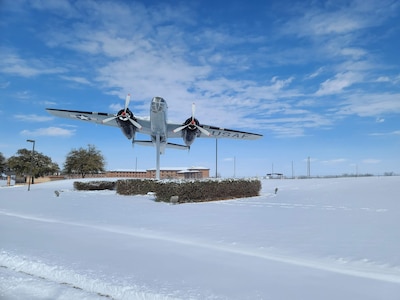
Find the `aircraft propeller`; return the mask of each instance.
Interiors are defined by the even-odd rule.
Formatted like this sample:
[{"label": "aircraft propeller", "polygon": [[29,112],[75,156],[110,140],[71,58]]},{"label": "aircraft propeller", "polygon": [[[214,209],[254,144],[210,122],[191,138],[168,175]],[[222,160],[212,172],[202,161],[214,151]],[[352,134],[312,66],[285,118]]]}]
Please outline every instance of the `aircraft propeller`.
[{"label": "aircraft propeller", "polygon": [[128,107],[130,102],[130,94],[126,95],[125,104],[124,110],[121,111],[116,115],[112,117],[104,119],[102,122],[102,123],[106,123],[117,118],[121,118],[120,117],[128,119],[133,125],[139,129],[143,128],[142,127],[139,123],[132,119],[130,113],[127,112]]},{"label": "aircraft propeller", "polygon": [[194,116],[195,114],[195,103],[193,103],[192,106],[192,113],[191,120],[189,123],[177,128],[172,131],[175,133],[179,132],[181,131],[189,126],[193,126],[201,132],[206,135],[209,136],[211,135],[210,132],[209,132],[197,124],[196,123],[197,120],[196,120]]}]

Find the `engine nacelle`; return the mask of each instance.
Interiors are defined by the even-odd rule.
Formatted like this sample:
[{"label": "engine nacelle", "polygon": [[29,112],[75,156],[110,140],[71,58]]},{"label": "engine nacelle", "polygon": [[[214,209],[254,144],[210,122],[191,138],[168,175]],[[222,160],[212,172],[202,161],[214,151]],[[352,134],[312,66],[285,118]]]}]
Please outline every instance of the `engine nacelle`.
[{"label": "engine nacelle", "polygon": [[135,121],[136,121],[136,119],[131,111],[127,108],[126,111],[123,109],[118,112],[118,116],[116,119],[117,123],[121,129],[121,130],[125,136],[129,139],[133,139],[135,135],[136,131],[137,128],[134,126],[130,120],[131,119]]},{"label": "engine nacelle", "polygon": [[198,129],[197,126],[199,126],[199,121],[195,118],[190,117],[185,121],[184,125],[188,125],[182,130],[182,137],[186,146],[190,146],[194,141],[196,137],[199,137],[201,133]]}]

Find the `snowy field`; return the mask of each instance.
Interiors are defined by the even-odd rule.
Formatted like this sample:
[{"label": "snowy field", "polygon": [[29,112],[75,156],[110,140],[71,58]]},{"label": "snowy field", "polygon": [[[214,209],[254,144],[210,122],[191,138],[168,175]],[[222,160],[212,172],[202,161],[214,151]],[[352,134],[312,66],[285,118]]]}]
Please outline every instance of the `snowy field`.
[{"label": "snowy field", "polygon": [[[251,299],[371,299],[400,300],[400,177],[357,178],[286,180],[264,180],[261,195],[257,197],[205,203],[173,205],[155,202],[151,196],[119,196],[113,191],[77,192],[73,190],[73,181],[61,181],[32,185],[29,193],[26,187],[0,187],[0,299]],[[55,190],[61,191],[58,198]]]}]

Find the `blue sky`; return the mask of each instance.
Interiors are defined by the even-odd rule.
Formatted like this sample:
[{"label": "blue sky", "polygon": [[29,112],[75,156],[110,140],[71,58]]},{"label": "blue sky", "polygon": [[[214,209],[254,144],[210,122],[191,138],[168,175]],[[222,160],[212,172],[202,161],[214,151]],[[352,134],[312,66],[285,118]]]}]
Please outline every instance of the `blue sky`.
[{"label": "blue sky", "polygon": [[[369,173],[400,172],[400,2],[388,0],[328,1],[131,1],[42,1],[4,0],[0,3],[0,116],[2,120],[0,150],[6,157],[15,155],[18,149],[33,147],[25,139],[36,139],[36,150],[49,156],[61,166],[70,150],[93,144],[105,157],[108,169],[146,169],[155,167],[155,149],[132,145],[117,128],[52,117],[44,111],[46,107],[115,113],[122,107],[127,93],[132,95],[130,109],[138,116],[148,116],[152,96],[163,96],[169,104],[169,121],[181,123],[191,115],[191,102],[196,102],[196,115],[200,123],[264,134],[263,139],[255,141],[218,140],[218,172],[222,177],[264,175],[272,170],[291,176],[293,164],[294,175],[307,175],[307,158],[311,157],[311,175],[354,173]],[[197,139],[189,152],[170,149],[161,158],[161,167],[180,167],[201,166],[210,168],[211,174],[215,174],[215,139]]]}]

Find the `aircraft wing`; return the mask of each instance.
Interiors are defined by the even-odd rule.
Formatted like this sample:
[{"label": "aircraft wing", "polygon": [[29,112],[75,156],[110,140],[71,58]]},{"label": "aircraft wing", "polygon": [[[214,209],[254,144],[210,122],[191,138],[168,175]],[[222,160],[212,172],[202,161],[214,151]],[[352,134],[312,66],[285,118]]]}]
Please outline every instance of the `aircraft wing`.
[{"label": "aircraft wing", "polygon": [[255,140],[263,137],[264,136],[260,134],[241,131],[231,129],[221,128],[213,126],[205,125],[201,125],[201,127],[208,131],[210,133],[210,137],[202,133],[200,137],[211,138],[223,138],[236,139],[251,140]]},{"label": "aircraft wing", "polygon": [[113,117],[114,115],[113,114],[94,112],[93,112],[70,110],[57,109],[47,108],[46,111],[55,116],[65,118],[73,119],[78,120],[95,123],[97,124],[108,125],[118,127],[118,125],[115,119],[103,124],[102,121],[107,118]]},{"label": "aircraft wing", "polygon": [[[199,125],[210,133],[209,136],[203,133],[198,137],[205,138],[223,138],[236,139],[251,140],[255,140],[264,136],[259,134],[241,131],[230,129],[223,128],[207,125]],[[168,137],[173,138],[178,138],[182,136],[182,132],[174,133],[173,130],[183,125],[181,124],[168,124],[168,133],[169,131]]]},{"label": "aircraft wing", "polygon": [[[103,120],[115,116],[114,114],[98,112],[94,112],[82,111],[71,110],[57,109],[47,108],[46,111],[55,116],[65,118],[84,121],[102,125],[106,125],[110,126],[119,127],[115,118],[103,124]],[[142,129],[137,131],[144,133],[150,133],[150,121],[140,118],[136,117],[136,121],[142,126]]]}]

